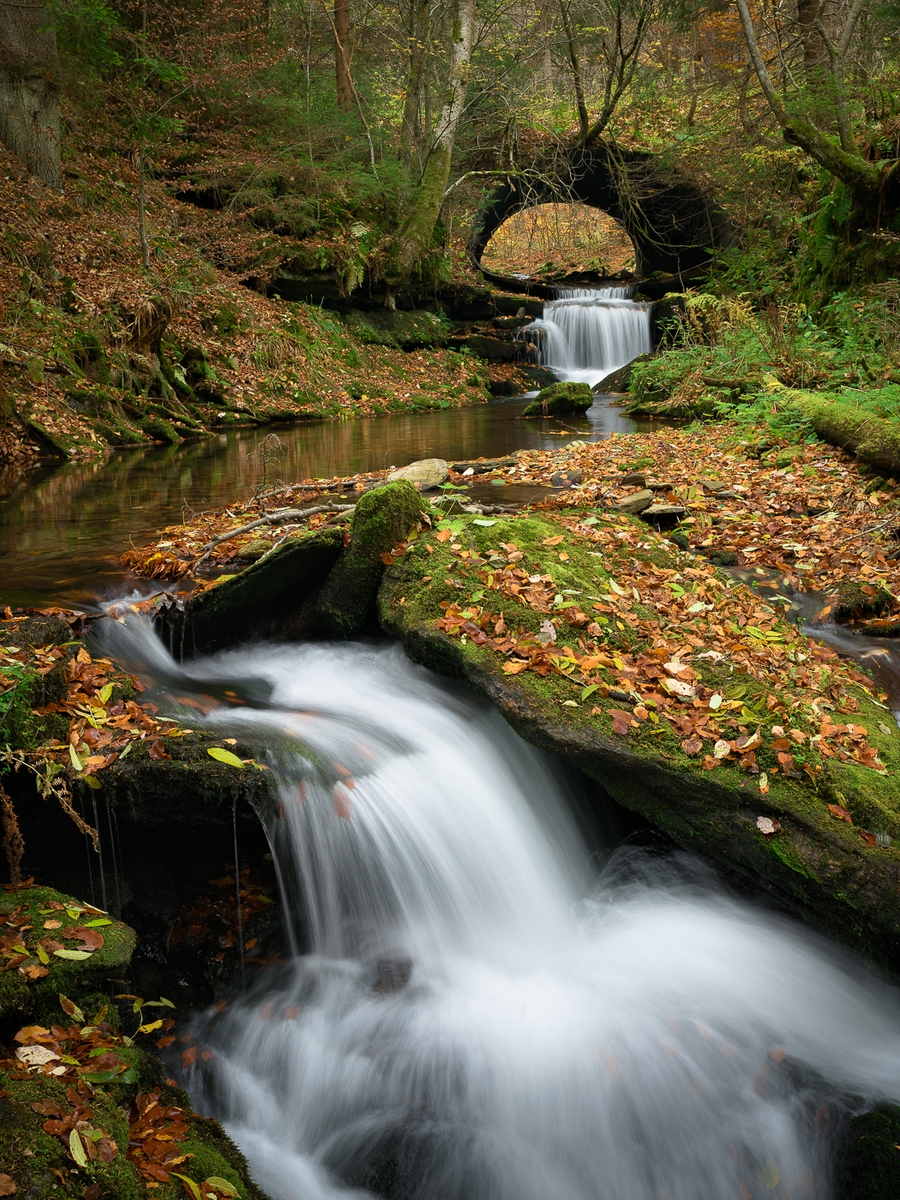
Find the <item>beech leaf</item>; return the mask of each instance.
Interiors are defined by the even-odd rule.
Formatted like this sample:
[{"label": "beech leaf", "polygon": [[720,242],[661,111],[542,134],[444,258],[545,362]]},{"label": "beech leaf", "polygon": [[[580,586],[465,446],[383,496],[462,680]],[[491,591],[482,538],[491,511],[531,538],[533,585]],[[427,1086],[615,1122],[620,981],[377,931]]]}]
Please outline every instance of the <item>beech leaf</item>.
[{"label": "beech leaf", "polygon": [[220,747],[209,747],[207,753],[215,760],[239,769],[243,769],[244,764],[240,758],[232,752]]}]

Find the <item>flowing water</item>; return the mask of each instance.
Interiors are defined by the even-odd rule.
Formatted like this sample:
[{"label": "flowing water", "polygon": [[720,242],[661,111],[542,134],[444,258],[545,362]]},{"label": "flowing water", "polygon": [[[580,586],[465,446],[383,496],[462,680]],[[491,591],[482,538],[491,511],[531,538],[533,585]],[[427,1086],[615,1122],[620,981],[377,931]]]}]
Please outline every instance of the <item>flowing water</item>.
[{"label": "flowing water", "polygon": [[538,363],[551,370],[563,380],[586,382],[593,387],[610,374],[653,348],[651,330],[651,303],[633,301],[631,287],[559,289],[557,300],[545,304],[543,316],[521,329],[519,338],[535,345]]},{"label": "flowing water", "polygon": [[378,1194],[397,1200],[747,1200],[830,1197],[834,1141],[843,1117],[882,1098],[900,1098],[900,996],[807,929],[729,896],[691,858],[620,847],[600,870],[577,832],[567,791],[549,760],[520,741],[496,714],[406,661],[399,648],[376,645],[261,645],[177,667],[147,629],[113,625],[111,649],[180,691],[236,684],[257,701],[208,719],[216,729],[266,742],[281,797],[268,822],[294,954],[224,1012],[210,1011],[195,1022],[197,1044],[209,1048],[183,1078],[200,1110],[219,1116],[246,1153],[255,1178],[274,1200],[322,1200]]}]

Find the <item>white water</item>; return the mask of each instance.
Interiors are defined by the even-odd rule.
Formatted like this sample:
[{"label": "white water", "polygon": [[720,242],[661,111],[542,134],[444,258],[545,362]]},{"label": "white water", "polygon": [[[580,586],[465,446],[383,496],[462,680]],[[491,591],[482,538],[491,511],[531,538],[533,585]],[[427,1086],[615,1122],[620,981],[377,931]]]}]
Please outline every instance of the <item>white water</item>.
[{"label": "white water", "polygon": [[537,362],[551,370],[563,380],[586,382],[592,387],[606,376],[639,356],[652,350],[650,320],[651,304],[631,300],[631,289],[626,287],[595,288],[560,289],[558,299],[545,304],[542,318],[537,319],[522,329],[518,337],[535,345]]},{"label": "white water", "polygon": [[[390,646],[259,646],[178,668],[146,631],[117,628],[115,652],[144,660],[157,678],[210,691],[240,679],[269,704],[212,717],[224,729],[270,738],[283,799],[269,832],[297,937],[305,924],[312,950],[264,976],[260,990],[197,1022],[197,1038],[215,1053],[186,1072],[197,1107],[220,1117],[247,1154],[254,1176],[274,1200],[325,1200],[378,1193],[401,1200],[749,1200],[830,1196],[830,1161],[839,1115],[900,1094],[900,1001],[896,993],[810,931],[727,897],[691,858],[620,849],[598,879],[568,815],[568,798],[549,762],[519,740],[492,711],[446,689]],[[411,981],[394,992],[376,989],[378,957],[412,960]],[[349,770],[355,786],[335,795],[334,784]]]}]

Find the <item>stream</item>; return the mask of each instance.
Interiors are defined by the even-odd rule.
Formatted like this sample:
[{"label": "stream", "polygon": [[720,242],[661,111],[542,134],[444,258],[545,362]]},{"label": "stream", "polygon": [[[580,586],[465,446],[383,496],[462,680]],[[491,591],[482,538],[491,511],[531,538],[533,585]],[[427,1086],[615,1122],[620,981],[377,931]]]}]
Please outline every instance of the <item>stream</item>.
[{"label": "stream", "polygon": [[[253,1176],[273,1200],[749,1200],[832,1197],[835,1150],[849,1117],[883,1100],[900,1101],[900,992],[829,940],[755,902],[736,898],[690,854],[615,836],[586,820],[584,796],[558,762],[523,742],[486,702],[410,663],[394,643],[256,645],[177,664],[140,615],[98,625],[103,650],[155,680],[162,711],[256,745],[277,784],[278,801],[263,818],[278,880],[290,953],[247,988],[193,1018],[194,1063],[167,1062],[201,1113],[218,1116],[247,1156]],[[212,507],[253,492],[265,431],[235,432],[197,445],[114,456],[108,463],[65,467],[9,483],[0,507],[3,603],[90,603],[129,587],[115,557],[192,508]],[[601,396],[585,418],[560,423],[520,421],[523,398],[465,410],[284,429],[278,476],[334,476],[438,454],[450,460],[562,444],[554,429],[596,438],[636,428]],[[524,335],[538,339],[539,356],[563,378],[599,377],[633,356],[632,336],[649,336],[649,311],[622,296],[562,296]],[[190,694],[219,695],[225,685],[244,701],[199,717]]]},{"label": "stream", "polygon": [[139,617],[107,630],[111,651],[146,668],[180,694],[238,685],[268,700],[210,714],[205,723],[217,731],[266,745],[280,796],[266,823],[294,952],[252,988],[194,1018],[193,1043],[205,1050],[187,1070],[170,1061],[199,1111],[218,1116],[247,1155],[254,1177],[274,1200],[322,1200],[379,1195],[398,1200],[745,1200],[831,1196],[833,1148],[847,1117],[900,1094],[900,994],[811,930],[732,896],[690,855],[583,841],[560,767],[517,737],[492,709],[408,662],[399,647],[380,645],[259,645],[178,666]]}]

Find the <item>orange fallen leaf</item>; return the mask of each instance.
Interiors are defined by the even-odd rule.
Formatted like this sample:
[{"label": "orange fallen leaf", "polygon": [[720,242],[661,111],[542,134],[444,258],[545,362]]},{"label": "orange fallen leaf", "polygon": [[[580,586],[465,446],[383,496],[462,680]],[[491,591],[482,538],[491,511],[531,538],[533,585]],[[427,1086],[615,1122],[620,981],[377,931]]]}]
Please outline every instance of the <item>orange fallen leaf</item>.
[{"label": "orange fallen leaf", "polygon": [[853,822],[851,813],[845,808],[836,804],[829,804],[827,807],[833,816],[852,825]]}]

